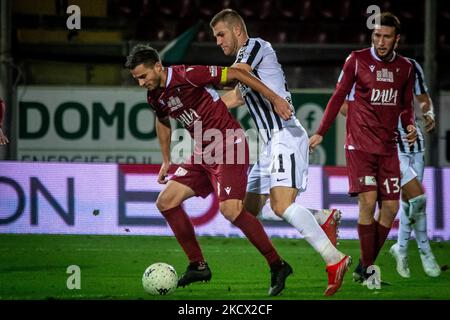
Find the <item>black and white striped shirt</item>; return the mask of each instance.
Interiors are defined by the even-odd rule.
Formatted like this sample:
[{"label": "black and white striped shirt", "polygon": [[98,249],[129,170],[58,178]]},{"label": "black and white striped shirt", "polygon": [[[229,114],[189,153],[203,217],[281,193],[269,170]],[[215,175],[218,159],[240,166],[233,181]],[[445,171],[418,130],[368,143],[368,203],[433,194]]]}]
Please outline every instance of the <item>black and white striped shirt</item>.
[{"label": "black and white striped shirt", "polygon": [[[408,143],[406,138],[407,132],[406,128],[403,127],[401,122],[399,119],[398,128],[398,148],[399,152],[404,153],[416,153],[425,151],[424,141],[424,137],[421,131],[416,118],[415,122],[415,126],[417,130],[417,134],[418,136],[416,142],[412,146],[408,146]],[[428,93],[428,89],[424,79],[424,74],[423,70],[418,62],[414,59],[408,58],[408,59],[414,66],[415,74],[414,95],[419,95]]]},{"label": "black and white striped shirt", "polygon": [[[270,43],[260,38],[249,38],[242,48],[238,52],[235,63],[245,63],[251,66],[254,74],[257,77],[272,90],[292,104],[291,94],[288,90],[284,73],[281,66],[278,61],[276,54]],[[285,127],[300,126],[299,121],[293,116],[288,121],[284,121],[274,110],[273,105],[259,93],[254,91],[243,84],[239,83],[239,88],[242,96],[255,123],[261,137],[266,144],[271,138],[273,133],[280,130]]]}]

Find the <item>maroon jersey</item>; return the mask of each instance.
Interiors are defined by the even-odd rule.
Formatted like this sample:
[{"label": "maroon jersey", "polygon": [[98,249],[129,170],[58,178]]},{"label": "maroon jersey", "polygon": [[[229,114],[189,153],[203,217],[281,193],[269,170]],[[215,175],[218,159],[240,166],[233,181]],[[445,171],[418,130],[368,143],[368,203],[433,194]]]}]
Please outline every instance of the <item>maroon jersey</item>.
[{"label": "maroon jersey", "polygon": [[353,150],[358,150],[381,155],[390,155],[396,150],[397,130],[399,115],[404,126],[413,125],[413,104],[414,66],[405,58],[395,53],[393,57],[389,62],[385,62],[377,57],[374,48],[368,48],[359,51],[355,51],[347,58],[333,95],[328,103],[323,119],[317,133],[323,136],[327,132],[348,94],[348,106],[346,126],[347,133],[346,140],[346,149]]},{"label": "maroon jersey", "polygon": [[[221,79],[224,75],[224,68],[213,66],[188,66],[180,65],[168,67],[168,74],[165,88],[148,91],[147,98],[149,104],[156,114],[158,118],[164,118],[168,116],[177,120],[187,129],[194,140],[198,140],[199,137],[194,138],[194,127],[201,126],[202,137],[207,129],[217,129],[222,133],[225,142],[226,132],[227,129],[241,129],[240,125],[232,116],[218,94],[211,86],[221,84]],[[202,139],[201,144],[204,147],[212,142],[208,139]]]}]

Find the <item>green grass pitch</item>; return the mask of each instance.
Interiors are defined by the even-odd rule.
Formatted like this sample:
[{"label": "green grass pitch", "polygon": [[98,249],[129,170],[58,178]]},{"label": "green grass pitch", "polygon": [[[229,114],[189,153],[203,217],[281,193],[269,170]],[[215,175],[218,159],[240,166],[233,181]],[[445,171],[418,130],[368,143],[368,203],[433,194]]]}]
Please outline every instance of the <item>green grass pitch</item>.
[{"label": "green grass pitch", "polygon": [[[146,267],[155,262],[164,262],[172,264],[180,275],[187,265],[187,259],[174,237],[136,236],[50,235],[15,235],[1,234],[0,239],[0,299],[117,299],[190,300],[194,299],[219,300],[271,300],[364,299],[450,299],[450,272],[443,272],[439,278],[429,278],[423,272],[415,242],[410,242],[410,259],[411,279],[403,279],[395,272],[395,263],[387,250],[394,241],[388,241],[383,249],[377,262],[381,269],[381,279],[391,282],[393,286],[384,286],[379,290],[370,290],[352,281],[351,275],[359,256],[359,242],[352,240],[342,240],[338,249],[353,256],[354,261],[341,289],[334,297],[324,297],[323,292],[327,284],[325,266],[320,256],[302,239],[272,239],[279,252],[294,268],[294,274],[288,278],[285,291],[278,297],[267,297],[270,278],[269,271],[264,259],[246,239],[235,238],[199,237],[204,254],[214,274],[210,283],[198,283],[179,289],[171,296],[150,296],[142,289],[141,278]],[[439,264],[444,265],[450,263],[450,242],[431,243]],[[69,275],[66,270],[72,264],[81,268],[81,289],[68,290],[66,284]]]}]

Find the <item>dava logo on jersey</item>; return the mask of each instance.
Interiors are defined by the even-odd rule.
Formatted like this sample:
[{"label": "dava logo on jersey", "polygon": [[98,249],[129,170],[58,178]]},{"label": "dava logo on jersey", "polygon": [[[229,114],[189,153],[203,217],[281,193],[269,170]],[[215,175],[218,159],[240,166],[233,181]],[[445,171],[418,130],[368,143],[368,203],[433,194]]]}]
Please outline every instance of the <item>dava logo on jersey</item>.
[{"label": "dava logo on jersey", "polygon": [[398,90],[394,90],[393,88],[389,89],[377,89],[373,88],[372,90],[371,99],[371,103],[374,105],[396,105],[398,93]]}]

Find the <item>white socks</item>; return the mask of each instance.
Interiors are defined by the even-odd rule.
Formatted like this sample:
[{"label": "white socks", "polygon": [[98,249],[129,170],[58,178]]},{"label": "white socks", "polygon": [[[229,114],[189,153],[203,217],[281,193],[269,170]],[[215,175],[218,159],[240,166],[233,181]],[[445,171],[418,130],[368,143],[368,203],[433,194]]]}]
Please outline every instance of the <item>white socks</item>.
[{"label": "white socks", "polygon": [[426,196],[423,194],[421,195],[409,200],[410,210],[409,214],[415,222],[412,226],[414,230],[416,241],[420,250],[425,253],[431,252],[430,244],[429,243],[427,233],[426,208]]},{"label": "white socks", "polygon": [[338,263],[345,255],[336,249],[332,244],[322,229],[319,225],[311,212],[306,208],[296,203],[292,203],[284,212],[282,218],[291,225],[296,228],[305,239],[322,257],[327,265],[332,265]]},{"label": "white socks", "polygon": [[398,235],[398,242],[401,253],[406,254],[408,247],[408,242],[412,230],[414,230],[415,237],[419,249],[425,253],[431,252],[431,250],[427,234],[426,207],[426,196],[422,194],[406,202],[402,201],[401,203],[400,216],[400,221]]},{"label": "white socks", "polygon": [[408,241],[409,241],[412,229],[409,217],[409,213],[410,209],[409,202],[407,202],[401,201],[400,214],[399,224],[398,239],[397,241],[399,245],[399,249],[402,254],[407,254],[408,245]]}]

